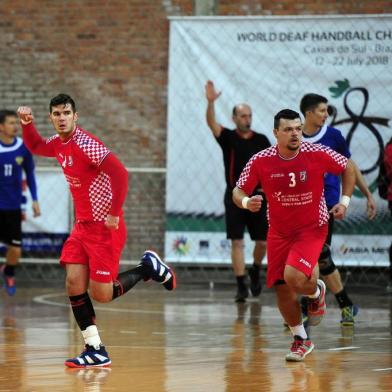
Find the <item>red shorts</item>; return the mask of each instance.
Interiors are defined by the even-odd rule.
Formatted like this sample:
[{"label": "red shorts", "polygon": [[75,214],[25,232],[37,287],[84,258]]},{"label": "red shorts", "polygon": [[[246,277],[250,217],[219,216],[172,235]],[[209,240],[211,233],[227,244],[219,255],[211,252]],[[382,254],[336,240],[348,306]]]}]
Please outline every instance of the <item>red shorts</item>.
[{"label": "red shorts", "polygon": [[124,221],[120,216],[119,230],[111,230],[106,227],[103,222],[82,222],[76,223],[70,235],[64,244],[59,262],[64,266],[66,264],[83,264],[88,266],[90,271],[90,279],[98,282],[109,283],[117,278],[121,254],[126,241],[126,229]]},{"label": "red shorts", "polygon": [[268,260],[267,269],[267,286],[271,287],[279,280],[284,280],[284,270],[286,265],[290,265],[303,273],[310,278],[314,268],[317,265],[320,254],[328,232],[328,224],[321,227],[308,229],[285,236],[280,235],[270,227],[267,239],[267,256]]}]

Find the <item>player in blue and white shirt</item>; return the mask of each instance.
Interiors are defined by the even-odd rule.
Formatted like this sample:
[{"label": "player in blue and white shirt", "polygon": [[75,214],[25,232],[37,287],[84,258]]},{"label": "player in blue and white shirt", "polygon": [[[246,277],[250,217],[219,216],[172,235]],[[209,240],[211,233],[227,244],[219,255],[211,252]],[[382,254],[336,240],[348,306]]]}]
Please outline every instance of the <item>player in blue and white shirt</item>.
[{"label": "player in blue and white shirt", "polygon": [[24,199],[22,185],[23,172],[25,173],[26,179],[33,201],[32,205],[34,218],[40,215],[40,209],[37,197],[37,190],[34,172],[34,162],[32,156],[23,143],[22,139],[16,136],[19,123],[16,112],[8,110],[1,110],[0,113],[0,222],[0,241],[4,243],[7,247],[6,256],[6,262],[0,268],[0,272],[4,279],[6,290],[9,295],[14,295],[16,290],[15,281],[15,267],[18,263],[21,255],[21,247],[22,235],[21,231],[22,213],[22,206]]},{"label": "player in blue and white shirt", "polygon": [[[305,118],[303,133],[303,140],[308,142],[321,144],[327,146],[350,159],[354,164],[356,175],[356,185],[367,199],[367,214],[369,219],[373,219],[376,214],[376,206],[372,195],[358,167],[351,159],[351,155],[346,141],[341,132],[337,129],[326,125],[326,121],[328,117],[328,101],[325,97],[315,94],[306,94],[302,99],[300,103],[300,109]],[[353,304],[346,291],[343,285],[340,274],[333,261],[330,249],[334,222],[333,217],[330,213],[328,234],[327,239],[320,256],[319,263],[320,273],[328,288],[335,296],[342,313],[341,325],[346,326],[352,326],[354,323],[354,317],[358,312],[358,307]],[[326,203],[329,211],[340,200],[340,178],[331,174],[326,174],[324,182],[324,188]]]}]

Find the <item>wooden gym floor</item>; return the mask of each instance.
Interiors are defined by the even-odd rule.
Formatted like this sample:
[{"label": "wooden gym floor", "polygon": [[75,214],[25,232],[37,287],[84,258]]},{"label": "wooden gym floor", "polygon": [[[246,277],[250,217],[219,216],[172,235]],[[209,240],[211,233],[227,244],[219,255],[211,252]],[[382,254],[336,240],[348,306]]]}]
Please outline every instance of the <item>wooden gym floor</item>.
[{"label": "wooden gym floor", "polygon": [[0,391],[57,391],[100,391],[177,392],[295,391],[359,392],[392,391],[392,299],[380,291],[353,294],[361,310],[354,330],[339,327],[340,314],[332,297],[328,296],[329,310],[321,325],[312,329],[312,339],[316,347],[303,363],[285,363],[284,356],[291,342],[291,336],[284,328],[271,291],[264,291],[259,299],[253,299],[242,305],[236,305],[233,301],[234,287],[210,290],[195,286],[180,288],[173,293],[166,292],[163,288],[152,283],[142,283],[122,298],[109,304],[96,304],[97,322],[104,342],[112,359],[112,367],[107,369],[66,369],[63,364],[64,359],[79,354],[82,348],[81,336],[68,305],[63,289],[18,288],[16,296],[11,298],[2,291],[0,295]]}]

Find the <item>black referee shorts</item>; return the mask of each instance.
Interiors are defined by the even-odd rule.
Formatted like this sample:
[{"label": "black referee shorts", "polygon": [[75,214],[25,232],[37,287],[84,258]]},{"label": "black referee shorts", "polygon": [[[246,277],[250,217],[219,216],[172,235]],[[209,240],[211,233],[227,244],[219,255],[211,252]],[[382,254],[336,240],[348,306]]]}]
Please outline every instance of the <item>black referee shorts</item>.
[{"label": "black referee shorts", "polygon": [[19,247],[21,246],[22,235],[21,224],[22,220],[21,213],[21,209],[17,210],[0,210],[0,241],[8,245]]},{"label": "black referee shorts", "polygon": [[267,213],[267,204],[263,195],[264,198],[261,209],[256,213],[237,207],[232,200],[232,194],[230,190],[225,193],[225,198],[224,202],[225,206],[225,214],[227,238],[232,240],[243,239],[246,227],[250,236],[253,241],[258,240],[266,241],[268,228]]}]

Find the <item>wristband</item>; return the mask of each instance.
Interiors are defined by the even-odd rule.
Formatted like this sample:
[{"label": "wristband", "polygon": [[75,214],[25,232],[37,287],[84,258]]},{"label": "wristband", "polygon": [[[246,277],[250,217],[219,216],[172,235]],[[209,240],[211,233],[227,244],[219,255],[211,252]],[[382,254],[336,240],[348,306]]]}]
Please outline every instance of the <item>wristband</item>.
[{"label": "wristband", "polygon": [[341,204],[346,207],[346,209],[348,208],[350,201],[351,198],[348,196],[344,195],[341,197],[340,204]]},{"label": "wristband", "polygon": [[247,204],[250,198],[249,197],[245,197],[243,198],[241,204],[242,202],[242,207],[245,209],[247,209]]}]

